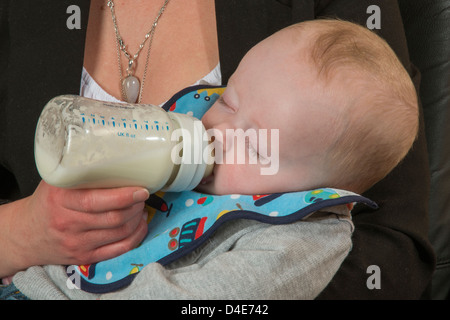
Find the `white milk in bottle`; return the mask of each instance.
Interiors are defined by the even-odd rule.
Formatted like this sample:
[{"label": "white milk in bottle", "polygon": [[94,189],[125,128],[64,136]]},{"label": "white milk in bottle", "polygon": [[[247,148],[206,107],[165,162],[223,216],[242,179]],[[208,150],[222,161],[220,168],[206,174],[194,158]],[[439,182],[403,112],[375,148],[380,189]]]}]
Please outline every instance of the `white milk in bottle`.
[{"label": "white milk in bottle", "polygon": [[167,112],[157,106],[132,104],[108,103],[72,95],[54,97],[44,108],[38,122],[35,138],[35,161],[41,177],[48,183],[57,187],[74,188],[103,188],[129,186],[144,186],[152,193],[159,190],[172,191],[191,190],[199,184],[202,178],[211,174],[213,165],[212,152],[205,129],[199,120],[187,115]]}]

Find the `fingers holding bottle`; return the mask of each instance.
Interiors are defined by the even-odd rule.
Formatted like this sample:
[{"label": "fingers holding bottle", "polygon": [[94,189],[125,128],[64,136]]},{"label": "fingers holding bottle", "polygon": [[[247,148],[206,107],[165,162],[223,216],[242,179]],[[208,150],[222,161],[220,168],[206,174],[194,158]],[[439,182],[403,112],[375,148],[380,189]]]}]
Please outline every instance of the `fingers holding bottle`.
[{"label": "fingers holding bottle", "polygon": [[22,238],[22,242],[15,242],[20,246],[25,266],[49,264],[85,264],[111,258],[132,249],[138,245],[146,235],[147,230],[145,202],[149,195],[148,190],[138,187],[131,187],[108,189],[92,189],[80,190],[55,188],[42,181],[33,195],[26,200],[23,210],[27,217],[22,216],[17,222],[17,236]]}]

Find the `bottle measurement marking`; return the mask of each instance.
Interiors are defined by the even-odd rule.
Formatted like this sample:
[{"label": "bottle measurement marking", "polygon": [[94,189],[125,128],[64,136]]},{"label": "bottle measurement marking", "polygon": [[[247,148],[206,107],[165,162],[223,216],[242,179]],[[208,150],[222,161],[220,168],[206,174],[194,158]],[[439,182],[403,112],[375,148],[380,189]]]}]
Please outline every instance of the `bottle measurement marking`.
[{"label": "bottle measurement marking", "polygon": [[87,116],[83,113],[81,114],[83,123],[92,123],[93,125],[110,126],[119,128],[130,129],[134,128],[136,130],[144,130],[148,131],[150,130],[163,131],[165,130],[170,131],[169,123],[162,124],[158,121],[152,121],[144,120],[144,124],[139,124],[136,119],[131,120],[131,124],[128,119],[123,119],[117,120],[113,117],[109,120],[105,120],[105,116],[100,116],[101,120],[97,120],[95,115],[91,114],[90,116]]}]

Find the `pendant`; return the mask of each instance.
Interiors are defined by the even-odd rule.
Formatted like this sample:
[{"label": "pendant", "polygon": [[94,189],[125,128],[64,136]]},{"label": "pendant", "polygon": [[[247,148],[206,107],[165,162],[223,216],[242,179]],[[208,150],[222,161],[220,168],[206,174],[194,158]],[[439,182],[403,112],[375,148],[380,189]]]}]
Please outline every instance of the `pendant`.
[{"label": "pendant", "polygon": [[140,84],[139,80],[135,77],[130,75],[131,76],[128,76],[124,79],[123,80],[122,84],[125,95],[126,101],[129,103],[136,103],[139,95],[140,89]]}]

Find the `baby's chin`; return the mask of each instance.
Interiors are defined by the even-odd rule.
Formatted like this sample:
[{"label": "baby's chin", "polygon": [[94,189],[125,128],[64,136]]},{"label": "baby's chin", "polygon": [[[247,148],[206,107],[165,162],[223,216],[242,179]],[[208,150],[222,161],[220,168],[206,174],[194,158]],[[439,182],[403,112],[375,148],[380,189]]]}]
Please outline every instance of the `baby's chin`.
[{"label": "baby's chin", "polygon": [[200,192],[206,194],[220,195],[231,194],[233,190],[229,190],[225,181],[221,181],[221,179],[220,179],[213,174],[203,179],[200,183],[195,189],[195,191]]},{"label": "baby's chin", "polygon": [[214,173],[213,173],[207,177],[203,178],[200,183],[194,190],[205,194],[218,194],[216,193],[215,180]]},{"label": "baby's chin", "polygon": [[208,181],[204,181],[197,186],[194,191],[196,191],[204,194],[221,195],[229,195],[236,194],[247,195],[260,194],[258,193],[249,193],[247,188],[240,188],[237,186],[233,185],[233,187],[225,182],[219,183],[220,179],[213,179]]},{"label": "baby's chin", "polygon": [[203,181],[193,190],[195,191],[206,194],[218,194],[217,192],[213,181],[209,182],[203,182]]}]

